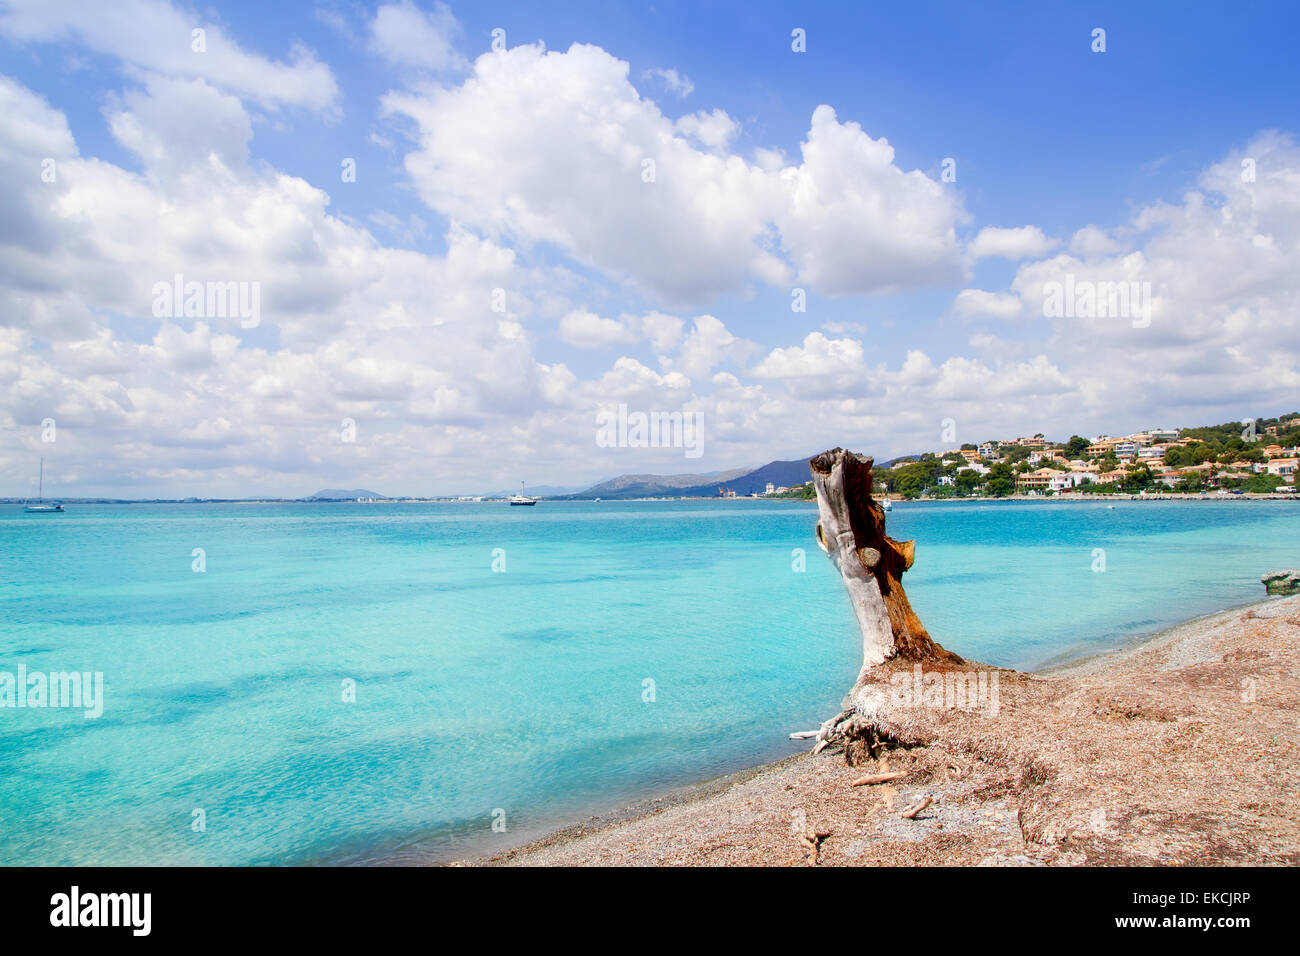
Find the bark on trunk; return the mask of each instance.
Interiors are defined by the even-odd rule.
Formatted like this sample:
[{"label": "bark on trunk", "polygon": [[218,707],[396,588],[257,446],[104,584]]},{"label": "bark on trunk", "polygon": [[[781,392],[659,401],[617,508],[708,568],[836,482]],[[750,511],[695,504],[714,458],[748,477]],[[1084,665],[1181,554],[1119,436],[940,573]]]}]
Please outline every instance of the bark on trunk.
[{"label": "bark on trunk", "polygon": [[844,712],[824,725],[818,737],[818,750],[837,737],[869,736],[872,750],[877,740],[889,736],[894,723],[887,717],[887,684],[881,666],[893,661],[930,662],[940,667],[963,664],[962,659],[934,642],[911,607],[901,583],[902,574],[912,566],[915,555],[915,541],[899,542],[885,535],[885,513],[872,497],[872,459],[837,448],[813,457],[809,463],[817,495],[819,518],[816,530],[817,541],[839,571],[847,588],[862,636],[863,662],[858,678],[844,704]]}]

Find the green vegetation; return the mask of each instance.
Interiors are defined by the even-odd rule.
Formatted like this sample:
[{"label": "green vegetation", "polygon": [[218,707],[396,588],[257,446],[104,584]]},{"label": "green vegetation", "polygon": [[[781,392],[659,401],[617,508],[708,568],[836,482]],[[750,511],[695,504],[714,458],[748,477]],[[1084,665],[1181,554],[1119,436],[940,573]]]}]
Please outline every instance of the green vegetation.
[{"label": "green vegetation", "polygon": [[[981,458],[978,463],[989,471],[982,476],[960,452],[979,449],[969,442],[958,448],[895,461],[893,466],[875,469],[876,493],[906,498],[1006,497],[1017,493],[1017,477],[1043,468],[1068,473],[1071,468],[1060,460],[1044,459],[1031,466],[1029,459],[1032,449],[1019,445],[998,446],[997,459]],[[1255,442],[1242,437],[1244,426],[1239,422],[1180,430],[1180,440],[1190,440],[1190,444],[1172,446],[1164,452],[1162,469],[1186,469],[1203,464],[1226,465],[1241,461],[1257,462],[1266,461],[1265,447],[1274,443],[1288,448],[1300,444],[1300,412],[1276,417],[1255,420]],[[1194,471],[1181,476],[1171,489],[1158,479],[1149,462],[1140,460],[1123,465],[1113,451],[1099,457],[1086,454],[1093,440],[1074,434],[1066,442],[1045,448],[1068,461],[1081,459],[1096,464],[1100,472],[1122,472],[1119,481],[1103,483],[1092,477],[1072,490],[1089,495],[1159,493],[1202,493],[1213,485],[1214,477]],[[1276,475],[1236,475],[1222,477],[1218,487],[1250,493],[1271,493],[1287,483]],[[816,498],[811,482],[771,497],[802,499]],[[1269,435],[1266,429],[1294,420],[1297,424],[1278,428],[1278,436]]]},{"label": "green vegetation", "polygon": [[1274,418],[1260,418],[1255,420],[1255,443],[1244,440],[1242,434],[1246,427],[1240,422],[1230,422],[1212,426],[1183,429],[1180,437],[1197,441],[1212,449],[1216,456],[1230,450],[1236,452],[1258,451],[1259,446],[1276,443],[1285,447],[1295,446],[1300,440],[1300,424],[1283,429],[1279,427],[1279,434],[1275,437],[1266,433],[1268,428],[1278,426],[1284,421],[1300,419],[1300,412],[1294,412]]},{"label": "green vegetation", "polygon": [[908,498],[918,497],[923,493],[928,491],[932,493],[941,487],[938,483],[938,476],[957,472],[957,463],[941,461],[932,454],[928,453],[923,455],[916,461],[877,470],[875,474],[876,480],[888,488],[890,492]]},{"label": "green vegetation", "polygon": [[956,493],[965,496],[974,495],[983,479],[981,475],[973,469],[963,468],[957,472],[953,487]]},{"label": "green vegetation", "polygon": [[803,484],[788,488],[785,492],[777,493],[767,496],[771,498],[806,500],[816,499],[815,485],[810,481]]},{"label": "green vegetation", "polygon": [[[1201,442],[1194,442],[1186,446],[1169,448],[1166,452],[1164,458],[1166,465],[1171,468],[1181,468],[1219,460],[1219,451],[1208,444]],[[1240,442],[1239,435],[1235,440]]]},{"label": "green vegetation", "polygon": [[1000,457],[1009,464],[1014,465],[1026,461],[1031,453],[1031,449],[1021,446],[1004,447],[1000,451]]},{"label": "green vegetation", "polygon": [[1122,483],[1122,491],[1129,493],[1139,493],[1150,489],[1157,484],[1156,478],[1147,465],[1141,463],[1135,467],[1130,467],[1127,472],[1127,476]]},{"label": "green vegetation", "polygon": [[1283,479],[1271,474],[1256,474],[1239,479],[1231,478],[1223,479],[1220,486],[1226,489],[1239,490],[1245,493],[1271,493],[1284,484]]},{"label": "green vegetation", "polygon": [[1066,444],[1065,449],[1065,455],[1067,459],[1072,460],[1085,458],[1087,449],[1091,444],[1090,440],[1081,436],[1073,435]]},{"label": "green vegetation", "polygon": [[1113,483],[1105,483],[1105,484],[1093,482],[1080,486],[1077,490],[1083,494],[1092,495],[1112,495],[1120,492],[1118,487]]},{"label": "green vegetation", "polygon": [[1015,484],[1015,476],[1010,465],[1003,462],[992,464],[986,484],[987,493],[994,497],[1004,497],[1014,493],[1016,489]]}]

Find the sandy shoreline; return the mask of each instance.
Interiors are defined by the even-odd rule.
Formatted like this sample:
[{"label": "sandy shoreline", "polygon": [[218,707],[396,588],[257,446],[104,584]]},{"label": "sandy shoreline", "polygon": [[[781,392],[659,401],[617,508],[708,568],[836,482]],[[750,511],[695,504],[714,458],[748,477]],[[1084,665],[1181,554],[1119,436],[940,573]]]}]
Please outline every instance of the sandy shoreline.
[{"label": "sandy shoreline", "polygon": [[[818,865],[1066,865],[1295,864],[1300,861],[1300,681],[1300,597],[1272,598],[1179,624],[1136,645],[1029,674],[1000,670],[998,714],[928,706],[917,711],[916,738],[882,753],[872,765],[849,767],[833,747],[814,757],[805,753],[688,787],[566,828],[504,853],[474,861],[478,865],[807,865],[813,858],[803,833],[816,833]],[[902,773],[881,785],[853,786],[864,774]],[[931,804],[910,820],[899,814],[929,797]]]}]

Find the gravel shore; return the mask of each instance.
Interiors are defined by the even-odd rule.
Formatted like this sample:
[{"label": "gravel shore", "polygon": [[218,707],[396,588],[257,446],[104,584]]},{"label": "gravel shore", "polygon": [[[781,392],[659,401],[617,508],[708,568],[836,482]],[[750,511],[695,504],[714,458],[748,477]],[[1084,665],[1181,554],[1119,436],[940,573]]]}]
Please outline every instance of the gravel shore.
[{"label": "gravel shore", "polygon": [[[1132,648],[1035,675],[998,670],[998,710],[920,707],[908,744],[887,749],[867,765],[850,766],[835,748],[789,758],[571,827],[492,858],[476,861],[477,865],[1297,865],[1300,857],[1300,597],[1273,599],[1185,623]],[[879,784],[859,784],[864,776],[902,774]]]}]

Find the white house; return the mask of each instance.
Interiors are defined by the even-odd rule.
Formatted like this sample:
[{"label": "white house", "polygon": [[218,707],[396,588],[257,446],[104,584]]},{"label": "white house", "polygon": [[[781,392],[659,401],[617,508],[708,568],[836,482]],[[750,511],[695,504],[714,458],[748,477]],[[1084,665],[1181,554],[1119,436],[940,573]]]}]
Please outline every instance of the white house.
[{"label": "white house", "polygon": [[1048,487],[1051,491],[1058,492],[1072,490],[1082,484],[1087,483],[1088,476],[1084,473],[1078,472],[1063,472],[1052,477],[1048,483]]},{"label": "white house", "polygon": [[1279,458],[1268,461],[1267,468],[1268,473],[1293,480],[1296,473],[1298,461],[1296,458]]}]

